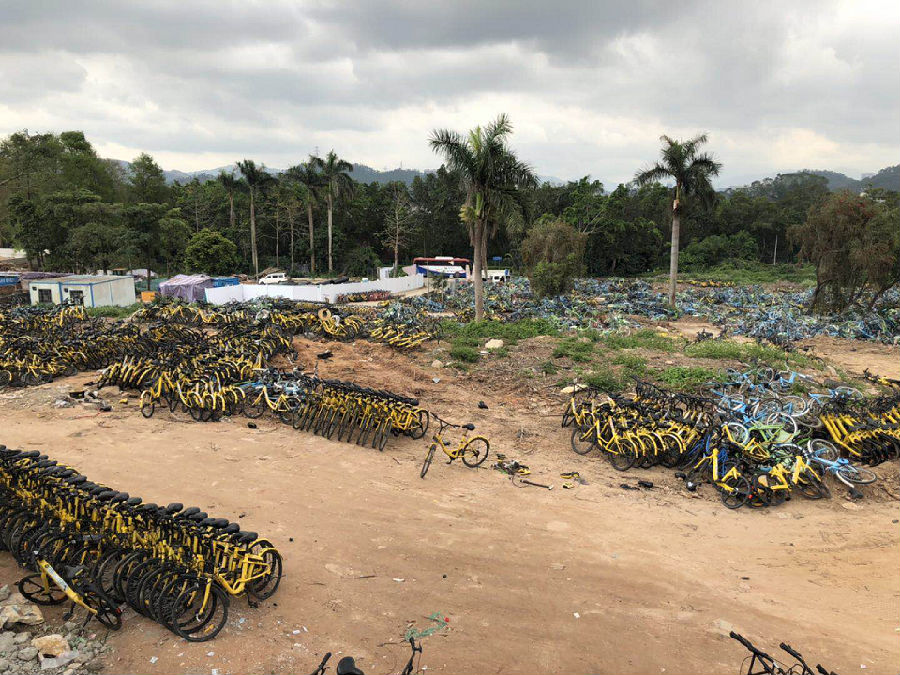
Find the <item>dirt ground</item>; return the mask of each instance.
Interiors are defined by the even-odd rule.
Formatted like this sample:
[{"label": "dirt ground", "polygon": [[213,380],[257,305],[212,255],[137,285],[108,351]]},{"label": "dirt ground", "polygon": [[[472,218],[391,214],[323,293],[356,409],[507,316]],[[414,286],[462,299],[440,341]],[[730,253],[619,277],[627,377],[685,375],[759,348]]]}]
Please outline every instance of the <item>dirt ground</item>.
[{"label": "dirt ground", "polygon": [[[360,668],[371,673],[398,672],[409,657],[401,639],[410,622],[421,630],[435,611],[449,619],[448,628],[424,639],[425,673],[736,673],[747,652],[726,635],[732,628],[773,652],[782,640],[838,672],[896,673],[900,658],[898,502],[877,486],[869,487],[865,501],[851,504],[839,490],[830,502],[791,501],[779,509],[727,511],[707,487],[692,495],[666,469],[618,473],[602,460],[572,454],[558,415],[561,401],[550,378],[522,381],[492,376],[489,368],[466,375],[431,368],[427,352],[411,359],[374,344],[330,345],[336,356],[320,372],[419,396],[423,405],[458,423],[470,421],[491,440],[492,457],[482,470],[435,462],[424,481],[418,475],[427,440],[392,439],[383,453],[313,436],[264,418],[251,430],[244,418],[204,425],[164,411],[147,421],[113,389],[103,390],[114,412],[51,406],[60,395],[97,377],[91,372],[32,389],[0,393],[0,443],[41,450],[80,469],[90,477],[155,502],[183,501],[272,538],[285,556],[285,576],[277,595],[257,609],[236,600],[226,630],[211,643],[189,644],[143,618],[133,617],[109,640],[115,649],[107,672],[302,673],[312,671],[325,651],[356,656]],[[530,465],[532,481],[553,485],[553,490],[516,486],[488,465],[499,452]],[[6,554],[0,555],[0,584],[15,582],[20,575]],[[562,490],[561,471],[578,470],[588,483]],[[324,345],[298,342],[304,364]],[[641,477],[654,481],[654,489],[625,490]],[[897,491],[896,469],[890,468],[890,490]]]}]

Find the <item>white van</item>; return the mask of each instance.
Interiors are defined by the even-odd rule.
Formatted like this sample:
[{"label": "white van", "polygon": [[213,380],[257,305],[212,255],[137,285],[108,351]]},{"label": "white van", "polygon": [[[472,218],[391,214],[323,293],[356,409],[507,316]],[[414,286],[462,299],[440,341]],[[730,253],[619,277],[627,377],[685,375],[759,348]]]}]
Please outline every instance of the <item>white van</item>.
[{"label": "white van", "polygon": [[278,273],[272,273],[267,275],[259,280],[259,284],[267,285],[274,284],[280,284],[285,283],[289,280],[285,272],[280,272]]}]

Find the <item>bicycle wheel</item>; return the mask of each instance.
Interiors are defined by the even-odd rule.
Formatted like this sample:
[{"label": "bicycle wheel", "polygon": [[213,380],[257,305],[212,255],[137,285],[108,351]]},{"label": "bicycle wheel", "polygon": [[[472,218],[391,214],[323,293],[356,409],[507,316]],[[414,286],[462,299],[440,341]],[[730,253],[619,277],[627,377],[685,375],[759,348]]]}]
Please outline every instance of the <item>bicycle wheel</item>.
[{"label": "bicycle wheel", "polygon": [[151,396],[142,396],[141,403],[141,413],[144,417],[148,419],[152,417],[155,411],[155,403]]},{"label": "bicycle wheel", "polygon": [[588,454],[597,446],[596,441],[595,427],[592,426],[586,429],[579,427],[575,427],[572,432],[570,440],[571,447],[575,453],[583,456]]},{"label": "bicycle wheel", "polygon": [[430,413],[426,410],[418,410],[418,418],[416,422],[414,422],[409,431],[410,438],[417,440],[423,437],[429,428],[430,418]]},{"label": "bicycle wheel", "polygon": [[282,558],[278,551],[265,540],[260,540],[251,548],[251,553],[257,553],[264,548],[261,556],[269,571],[263,576],[248,583],[247,586],[248,592],[258,600],[264,600],[274,595],[281,581],[283,563]]},{"label": "bicycle wheel", "polygon": [[607,459],[615,470],[620,471],[626,471],[632,467],[638,460],[638,454],[636,449],[632,443],[617,440],[607,447]]},{"label": "bicycle wheel", "polygon": [[796,486],[801,495],[808,499],[817,500],[831,497],[830,490],[815,476],[807,472],[799,477],[798,482]]},{"label": "bicycle wheel", "polygon": [[749,481],[744,475],[737,475],[721,481],[721,485],[717,485],[720,491],[723,504],[730,509],[736,509],[741,507],[749,500],[751,493],[751,486]]},{"label": "bicycle wheel", "polygon": [[433,460],[434,455],[436,450],[436,444],[432,443],[429,448],[420,473],[420,477],[424,479],[424,478],[428,471]]},{"label": "bicycle wheel", "polygon": [[212,582],[202,581],[194,584],[184,590],[174,602],[170,614],[170,627],[175,634],[191,642],[203,642],[215,638],[227,622],[229,605],[229,598],[221,588],[213,583],[206,594],[206,584]]},{"label": "bicycle wheel", "polygon": [[848,481],[857,485],[865,485],[873,483],[878,479],[877,475],[868,468],[847,464],[837,469],[836,473],[838,477],[843,480]]},{"label": "bicycle wheel", "polygon": [[105,597],[96,591],[87,591],[82,594],[82,600],[87,606],[96,611],[95,618],[104,626],[111,630],[118,630],[122,627],[121,609],[115,605],[112,601]]},{"label": "bicycle wheel", "polygon": [[39,573],[25,576],[17,584],[19,591],[25,598],[34,603],[40,605],[57,605],[63,603],[67,597],[64,591],[58,587],[51,581],[49,581],[49,589],[45,589],[43,582],[42,575]]},{"label": "bicycle wheel", "polygon": [[480,437],[476,437],[469,440],[462,449],[461,454],[462,461],[465,465],[473,468],[481,465],[487,458],[489,451],[489,443],[487,439]]}]

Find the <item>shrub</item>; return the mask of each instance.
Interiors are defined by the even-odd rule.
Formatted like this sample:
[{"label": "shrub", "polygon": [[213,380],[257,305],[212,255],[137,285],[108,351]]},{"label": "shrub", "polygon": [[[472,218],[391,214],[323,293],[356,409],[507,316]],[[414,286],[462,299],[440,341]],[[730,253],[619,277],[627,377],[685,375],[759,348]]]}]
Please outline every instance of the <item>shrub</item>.
[{"label": "shrub", "polygon": [[622,379],[611,369],[603,367],[593,371],[582,378],[584,383],[605,392],[614,393],[620,392],[624,386]]},{"label": "shrub", "polygon": [[552,354],[553,358],[569,357],[573,362],[583,363],[591,360],[593,349],[593,344],[589,341],[584,341],[577,338],[568,337],[564,339],[557,345]]},{"label": "shrub", "polygon": [[201,272],[211,275],[217,275],[233,273],[238,263],[237,246],[231,241],[218,232],[205,228],[192,235],[186,246],[184,257],[185,263],[191,271]]},{"label": "shrub", "polygon": [[369,246],[357,246],[349,251],[344,262],[343,270],[346,275],[353,276],[369,276],[381,266],[381,261],[373,249]]},{"label": "shrub", "polygon": [[540,222],[533,227],[522,243],[523,259],[532,289],[538,296],[552,296],[562,294],[572,289],[575,280],[583,271],[583,258],[587,236],[579,232],[571,225],[562,221]]}]

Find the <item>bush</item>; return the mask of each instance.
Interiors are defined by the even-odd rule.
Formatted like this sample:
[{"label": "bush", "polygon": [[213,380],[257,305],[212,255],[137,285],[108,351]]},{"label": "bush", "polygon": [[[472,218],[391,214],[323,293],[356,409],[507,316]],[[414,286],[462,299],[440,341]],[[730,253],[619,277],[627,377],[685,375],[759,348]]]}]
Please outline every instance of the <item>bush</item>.
[{"label": "bush", "polygon": [[552,354],[554,358],[566,357],[577,363],[583,363],[591,360],[593,349],[593,344],[589,341],[585,341],[572,337],[564,339],[557,345]]},{"label": "bush", "polygon": [[378,256],[370,246],[357,246],[349,251],[344,262],[344,274],[351,276],[371,276],[382,264]]},{"label": "bush", "polygon": [[722,374],[718,371],[702,367],[694,367],[674,366],[661,371],[657,375],[658,381],[676,389],[687,390],[695,390],[707,382],[721,379]]},{"label": "bush", "polygon": [[562,221],[540,223],[534,226],[522,243],[522,252],[527,274],[530,280],[532,290],[539,296],[555,296],[571,290],[575,279],[583,273],[583,258],[587,236],[579,232],[571,225]]},{"label": "bush", "polygon": [[208,228],[204,228],[192,236],[187,244],[184,255],[185,263],[191,271],[200,272],[211,275],[221,275],[233,273],[238,263],[237,248],[235,244],[221,234]]},{"label": "bush", "polygon": [[129,316],[139,309],[143,308],[143,304],[138,302],[124,307],[114,306],[106,306],[85,308],[85,313],[91,317],[118,318],[124,318]]},{"label": "bush", "polygon": [[753,237],[745,230],[732,235],[713,235],[697,241],[692,242],[682,251],[680,259],[685,270],[716,265],[726,260],[755,260],[759,254],[757,244]]},{"label": "bush", "polygon": [[515,322],[505,322],[485,320],[463,324],[455,321],[445,320],[442,324],[444,331],[448,335],[479,340],[494,338],[503,339],[505,343],[512,345],[516,344],[518,340],[547,335],[555,335],[559,332],[554,322],[548,319],[539,318],[537,319],[525,319]]},{"label": "bush", "polygon": [[601,391],[611,393],[618,393],[624,388],[624,384],[621,378],[612,370],[608,368],[600,368],[586,375],[582,378],[584,383]]},{"label": "bush", "polygon": [[475,348],[469,346],[458,344],[454,344],[449,351],[451,357],[459,361],[470,363],[474,363],[480,360],[480,352]]}]

